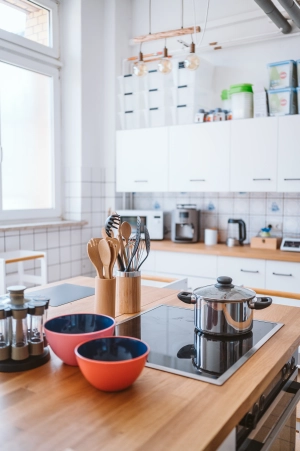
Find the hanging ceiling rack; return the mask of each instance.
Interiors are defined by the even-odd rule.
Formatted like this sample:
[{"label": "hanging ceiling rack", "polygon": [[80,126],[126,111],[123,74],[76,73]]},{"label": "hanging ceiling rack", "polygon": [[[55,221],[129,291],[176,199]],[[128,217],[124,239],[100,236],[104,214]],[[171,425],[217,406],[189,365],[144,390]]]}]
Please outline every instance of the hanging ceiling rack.
[{"label": "hanging ceiling rack", "polygon": [[191,26],[193,27],[182,28],[173,30],[154,33],[133,38],[133,42],[134,44],[151,41],[158,40],[175,37],[186,35],[190,35],[194,33],[196,27],[196,33],[200,33],[201,29],[200,26],[195,26],[197,27]]}]

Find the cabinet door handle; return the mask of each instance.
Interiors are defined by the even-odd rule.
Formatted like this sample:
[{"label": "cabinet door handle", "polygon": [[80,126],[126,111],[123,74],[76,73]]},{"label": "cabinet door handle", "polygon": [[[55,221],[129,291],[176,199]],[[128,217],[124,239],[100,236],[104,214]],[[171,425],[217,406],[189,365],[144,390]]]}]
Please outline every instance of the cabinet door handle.
[{"label": "cabinet door handle", "polygon": [[204,182],[207,180],[203,179],[191,179],[188,181],[193,182]]},{"label": "cabinet door handle", "polygon": [[278,276],[283,276],[292,277],[292,274],[288,274],[278,273],[273,272],[272,274]]},{"label": "cabinet door handle", "polygon": [[253,178],[253,181],[271,181],[271,178]]},{"label": "cabinet door handle", "polygon": [[259,273],[259,272],[257,269],[256,271],[252,270],[248,270],[240,269],[241,272],[252,273]]},{"label": "cabinet door handle", "polygon": [[300,178],[284,178],[284,181],[300,181]]},{"label": "cabinet door handle", "polygon": [[146,183],[149,181],[147,180],[136,180],[133,182],[138,183]]}]

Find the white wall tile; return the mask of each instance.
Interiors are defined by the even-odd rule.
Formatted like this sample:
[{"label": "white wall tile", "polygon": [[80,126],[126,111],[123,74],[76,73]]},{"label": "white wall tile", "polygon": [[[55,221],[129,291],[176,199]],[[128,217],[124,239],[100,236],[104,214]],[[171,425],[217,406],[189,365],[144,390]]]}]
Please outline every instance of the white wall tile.
[{"label": "white wall tile", "polygon": [[[34,236],[32,232],[31,234],[21,235],[20,236],[20,249],[25,250],[34,250]],[[46,249],[47,247],[47,242],[46,244]]]},{"label": "white wall tile", "polygon": [[82,206],[82,199],[78,197],[69,199],[69,206],[67,211],[69,211],[72,213],[77,213],[81,212]]},{"label": "white wall tile", "polygon": [[299,218],[294,216],[285,216],[283,222],[283,232],[286,233],[295,233],[299,234],[300,233],[300,229]]},{"label": "white wall tile", "polygon": [[72,261],[71,260],[71,250],[70,246],[65,246],[67,247],[60,247],[60,263],[64,263]]},{"label": "white wall tile", "polygon": [[71,277],[71,264],[69,263],[64,263],[60,265],[60,280],[62,280],[67,279]]},{"label": "white wall tile", "polygon": [[93,182],[91,185],[91,196],[94,197],[102,197],[104,192],[104,183],[97,182]]},{"label": "white wall tile", "polygon": [[75,198],[79,198],[81,195],[81,182],[72,182],[70,183],[69,184],[69,197]]},{"label": "white wall tile", "polygon": [[249,214],[249,199],[247,198],[234,198],[234,215],[242,215]]},{"label": "white wall tile", "polygon": [[52,249],[48,249],[47,253],[48,265],[54,265],[59,264],[60,260],[60,249],[58,248],[54,248]]},{"label": "white wall tile", "polygon": [[82,197],[91,197],[92,193],[92,183],[90,182],[83,182],[81,186],[81,193]]},{"label": "white wall tile", "polygon": [[92,199],[90,198],[82,198],[81,201],[81,209],[83,213],[87,212],[91,212],[92,204]]},{"label": "white wall tile", "polygon": [[233,199],[231,198],[224,198],[220,199],[219,197],[218,209],[218,213],[221,214],[230,214],[230,216],[233,212]]},{"label": "white wall tile", "polygon": [[284,199],[284,215],[289,216],[296,216],[300,215],[300,199]]},{"label": "white wall tile", "polygon": [[105,180],[105,170],[104,168],[94,167],[92,169],[92,181],[95,182],[104,182]]},{"label": "white wall tile", "polygon": [[71,276],[73,277],[80,276],[81,274],[81,261],[72,261],[71,266]]},{"label": "white wall tile", "polygon": [[71,246],[71,259],[72,261],[76,260],[80,260],[81,258],[81,244],[77,245],[75,245]]},{"label": "white wall tile", "polygon": [[92,238],[92,234],[90,225],[86,227],[84,227],[82,228],[81,237],[81,242],[86,244]]},{"label": "white wall tile", "polygon": [[70,246],[71,242],[71,233],[70,229],[61,229],[59,233],[59,243],[60,247],[65,246]]},{"label": "white wall tile", "polygon": [[47,248],[47,234],[46,232],[42,233],[36,233],[35,231],[34,236],[34,250],[46,250]]},{"label": "white wall tile", "polygon": [[283,199],[279,198],[270,198],[272,199],[267,199],[266,208],[266,213],[267,215],[278,216],[282,216],[283,214]]},{"label": "white wall tile", "polygon": [[99,212],[103,211],[103,199],[101,198],[92,198],[92,210],[93,214]]},{"label": "white wall tile", "polygon": [[76,229],[71,228],[71,244],[73,245],[82,243],[81,242],[81,230],[80,228]]},{"label": "white wall tile", "polygon": [[60,266],[58,265],[48,266],[48,281],[49,283],[54,282],[60,280]]},{"label": "white wall tile", "polygon": [[267,214],[266,213],[266,202],[265,198],[251,198],[250,201],[250,214],[257,215]]},{"label": "white wall tile", "polygon": [[7,252],[15,250],[17,250],[20,248],[20,244],[19,235],[15,235],[13,236],[5,236],[5,251]]},{"label": "white wall tile", "polygon": [[0,237],[0,252],[4,252],[4,237]]},{"label": "white wall tile", "polygon": [[47,247],[50,248],[54,248],[59,247],[59,232],[55,232],[49,231],[47,233]]},{"label": "white wall tile", "polygon": [[81,169],[81,178],[82,182],[91,182],[92,180],[92,168],[83,166]]}]

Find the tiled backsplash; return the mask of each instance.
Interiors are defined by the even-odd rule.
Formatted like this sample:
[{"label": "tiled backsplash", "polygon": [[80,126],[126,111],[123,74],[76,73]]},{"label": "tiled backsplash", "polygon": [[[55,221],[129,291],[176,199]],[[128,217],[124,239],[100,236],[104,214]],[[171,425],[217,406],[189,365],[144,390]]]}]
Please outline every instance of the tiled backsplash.
[{"label": "tiled backsplash", "polygon": [[[149,209],[158,208],[166,212],[165,217],[165,237],[170,238],[171,217],[170,212],[175,208],[177,203],[192,203],[197,205],[197,208],[201,210],[200,231],[200,238],[203,242],[205,228],[217,228],[219,231],[219,242],[225,242],[227,235],[227,222],[230,217],[244,220],[247,228],[247,242],[258,233],[261,228],[269,224],[282,226],[282,230],[276,230],[273,228],[272,234],[279,236],[283,235],[292,237],[300,235],[300,193],[240,193],[225,192],[221,193],[135,193],[133,197],[134,209]],[[118,201],[115,208],[122,208]]]}]

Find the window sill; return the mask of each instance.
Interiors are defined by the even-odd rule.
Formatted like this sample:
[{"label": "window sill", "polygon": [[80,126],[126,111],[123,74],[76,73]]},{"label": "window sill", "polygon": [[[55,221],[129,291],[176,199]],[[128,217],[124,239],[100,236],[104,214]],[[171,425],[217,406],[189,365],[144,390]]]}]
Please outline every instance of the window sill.
[{"label": "window sill", "polygon": [[0,227],[0,231],[5,232],[17,230],[36,229],[46,228],[69,227],[81,227],[88,224],[88,222],[84,220],[80,221],[59,220],[57,221],[33,222],[31,223],[8,224],[4,225],[2,224]]}]

